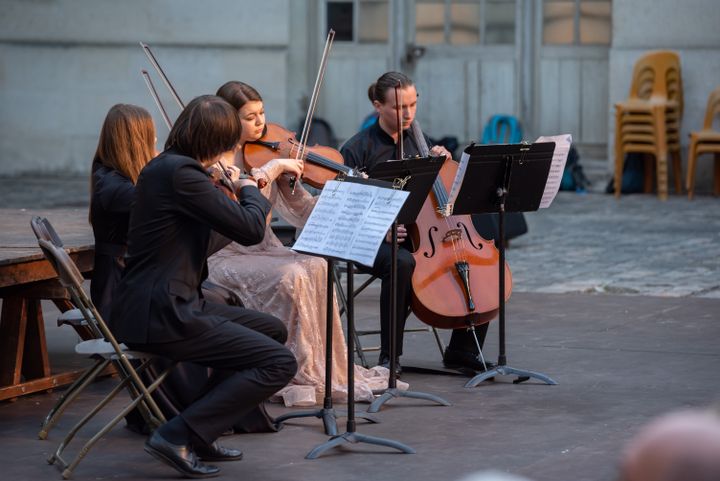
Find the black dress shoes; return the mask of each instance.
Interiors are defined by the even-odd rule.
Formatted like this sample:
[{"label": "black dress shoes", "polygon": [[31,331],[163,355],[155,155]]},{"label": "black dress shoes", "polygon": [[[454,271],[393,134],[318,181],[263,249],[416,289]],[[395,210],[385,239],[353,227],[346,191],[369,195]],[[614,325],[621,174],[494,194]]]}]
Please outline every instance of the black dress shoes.
[{"label": "black dress shoes", "polygon": [[[389,371],[390,367],[390,362],[389,357],[381,355],[379,359],[378,364],[379,366],[387,368]],[[402,372],[402,368],[398,358],[396,358],[395,367],[395,371],[396,377],[400,376]]]},{"label": "black dress shoes", "polygon": [[173,468],[186,477],[193,478],[205,478],[217,476],[220,472],[219,468],[202,463],[190,446],[173,444],[164,439],[156,430],[146,442],[144,450],[164,463]]},{"label": "black dress shoes", "polygon": [[443,358],[443,362],[446,367],[453,369],[470,369],[474,371],[481,372],[492,369],[497,366],[495,364],[485,359],[485,365],[483,365],[482,361],[477,353],[446,348]]},{"label": "black dress shoes", "polygon": [[224,447],[215,442],[209,445],[199,445],[195,447],[195,453],[202,461],[211,461],[216,462],[241,460],[243,456],[242,451]]}]

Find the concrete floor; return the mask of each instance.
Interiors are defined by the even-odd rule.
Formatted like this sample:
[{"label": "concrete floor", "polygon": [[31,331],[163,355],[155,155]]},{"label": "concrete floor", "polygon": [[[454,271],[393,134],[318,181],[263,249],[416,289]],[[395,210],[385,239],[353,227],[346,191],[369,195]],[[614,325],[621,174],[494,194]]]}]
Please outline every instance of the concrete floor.
[{"label": "concrete floor", "polygon": [[[682,407],[703,406],[720,401],[717,372],[720,368],[719,325],[720,300],[595,294],[549,294],[517,293],[508,307],[508,361],[511,366],[539,371],[554,378],[559,385],[549,386],[530,381],[517,385],[501,380],[484,383],[473,389],[464,389],[465,377],[409,373],[403,376],[413,390],[436,394],[452,402],[452,407],[435,406],[425,401],[397,399],[387,403],[378,415],[381,425],[358,424],[359,433],[402,441],[418,451],[412,456],[368,445],[353,445],[333,450],[316,460],[304,460],[306,452],[328,439],[316,418],[293,422],[279,433],[231,436],[222,442],[243,449],[245,460],[221,465],[225,479],[262,480],[376,480],[405,478],[415,480],[452,480],[470,472],[489,468],[521,474],[538,481],[616,480],[618,452],[639,426],[658,414]],[[92,386],[92,396],[86,396],[69,410],[46,442],[35,439],[38,423],[60,393],[30,396],[0,405],[3,480],[60,479],[59,471],[43,462],[61,435],[113,381],[107,380]],[[95,448],[75,472],[75,479],[152,479],[173,477],[175,473],[142,452],[142,438],[124,429],[115,429]],[[409,334],[404,364],[416,361],[439,364],[440,357],[430,334]],[[486,352],[493,359],[496,355],[497,330],[494,325],[488,336]],[[371,299],[359,302],[359,310],[367,312]],[[271,413],[283,413],[287,409],[273,404]]]},{"label": "concrete floor", "polygon": [[[221,465],[223,479],[264,480],[454,480],[476,470],[493,469],[520,474],[537,481],[611,481],[617,479],[617,463],[623,446],[642,424],[662,413],[685,407],[716,405],[720,402],[720,235],[720,211],[717,199],[702,196],[692,203],[679,196],[662,203],[650,195],[623,196],[619,201],[605,195],[561,193],[550,209],[528,215],[530,233],[514,241],[507,254],[514,276],[514,293],[508,304],[508,362],[512,366],[541,372],[557,380],[557,387],[531,382],[516,385],[501,379],[466,390],[464,376],[408,373],[403,376],[413,390],[440,395],[453,403],[451,407],[437,407],[427,402],[406,399],[392,400],[379,412],[379,425],[358,424],[359,433],[402,441],[418,451],[412,456],[367,445],[349,445],[311,461],[303,459],[306,453],[327,439],[317,419],[294,422],[278,433],[232,436],[222,441],[245,451],[245,460]],[[47,441],[36,440],[39,422],[61,393],[39,394],[0,404],[0,480],[60,479],[60,472],[43,461],[64,433],[112,383],[111,379],[92,385],[91,392],[70,408]],[[143,438],[118,427],[102,440],[75,472],[74,479],[174,479],[175,473],[142,451]],[[68,330],[55,328],[51,306],[45,313],[52,367],[59,371],[83,364],[71,351],[76,338]],[[432,337],[425,333],[407,334],[403,365],[440,365],[440,355]],[[375,283],[357,300],[358,327],[375,327],[379,286]],[[486,343],[485,353],[491,360],[497,357],[497,324],[493,321]],[[271,405],[272,414],[287,412],[286,407]],[[363,339],[368,346],[377,340]]]}]

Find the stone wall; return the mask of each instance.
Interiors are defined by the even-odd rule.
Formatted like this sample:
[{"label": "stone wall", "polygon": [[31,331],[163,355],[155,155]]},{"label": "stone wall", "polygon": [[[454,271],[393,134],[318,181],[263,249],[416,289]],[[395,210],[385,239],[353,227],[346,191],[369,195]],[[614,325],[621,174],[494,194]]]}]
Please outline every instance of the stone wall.
[{"label": "stone wall", "polygon": [[108,109],[115,103],[131,103],[143,106],[153,114],[158,132],[158,147],[162,147],[167,131],[141,76],[141,68],[149,71],[171,117],[175,117],[180,111],[139,47],[139,41],[147,42],[184,102],[200,94],[213,93],[226,80],[239,79],[257,86],[265,98],[269,118],[284,124],[296,102],[288,98],[288,57],[291,47],[290,0],[239,1],[229,0],[194,1],[190,0],[119,1],[105,0],[5,0],[0,3],[0,117],[0,176],[27,173],[57,173],[73,175],[85,173],[95,149],[100,126]]}]

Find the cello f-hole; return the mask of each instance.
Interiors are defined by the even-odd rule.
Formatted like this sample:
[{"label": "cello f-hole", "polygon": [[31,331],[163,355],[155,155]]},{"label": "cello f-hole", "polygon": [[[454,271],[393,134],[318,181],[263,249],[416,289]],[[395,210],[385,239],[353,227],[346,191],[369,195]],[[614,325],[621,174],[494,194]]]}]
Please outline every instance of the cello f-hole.
[{"label": "cello f-hole", "polygon": [[480,250],[483,248],[482,244],[478,245],[475,245],[472,240],[469,230],[465,223],[461,222],[457,222],[457,227],[460,227],[464,229],[466,234],[467,239],[469,244],[475,248],[476,250]]},{"label": "cello f-hole", "polygon": [[427,251],[422,254],[427,258],[432,258],[435,254],[435,244],[434,242],[432,233],[438,231],[439,229],[435,226],[431,226],[427,233],[428,239],[432,248],[432,250],[428,255]]}]

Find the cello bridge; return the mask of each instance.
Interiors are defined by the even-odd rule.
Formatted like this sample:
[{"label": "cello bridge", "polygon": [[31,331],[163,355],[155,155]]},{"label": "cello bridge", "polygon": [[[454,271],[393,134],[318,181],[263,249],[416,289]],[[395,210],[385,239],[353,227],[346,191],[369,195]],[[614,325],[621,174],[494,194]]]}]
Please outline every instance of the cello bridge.
[{"label": "cello bridge", "polygon": [[458,227],[457,229],[452,229],[447,231],[445,234],[443,238],[443,242],[461,241],[462,237],[462,233],[461,231]]}]

